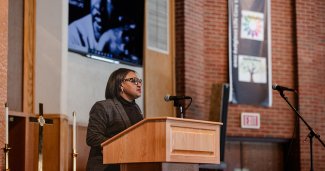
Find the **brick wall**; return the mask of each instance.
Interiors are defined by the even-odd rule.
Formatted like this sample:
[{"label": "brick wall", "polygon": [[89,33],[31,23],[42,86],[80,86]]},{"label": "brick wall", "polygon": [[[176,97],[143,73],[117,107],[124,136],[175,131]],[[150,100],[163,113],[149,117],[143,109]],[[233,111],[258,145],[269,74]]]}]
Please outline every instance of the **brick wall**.
[{"label": "brick wall", "polygon": [[[311,0],[296,0],[297,31],[298,67],[298,73],[299,77],[298,80],[300,96],[299,101],[300,112],[308,123],[313,127],[316,132],[320,134],[324,142],[325,140],[325,83],[325,8],[325,1]],[[300,161],[302,170],[307,170],[310,168],[309,143],[308,141],[304,142],[305,139],[309,132],[304,123],[300,122],[300,141],[301,157]],[[325,149],[314,137],[314,166],[315,170],[325,170]]]},{"label": "brick wall", "polygon": [[175,66],[177,69],[175,75],[177,79],[176,80],[176,89],[178,94],[180,95],[184,95],[185,91],[185,87],[184,82],[185,82],[184,75],[185,71],[184,58],[184,25],[185,21],[184,12],[184,1],[182,0],[177,0],[179,1],[175,1],[175,14],[176,18],[175,29],[175,35],[176,33],[175,41],[176,51],[175,53],[177,57],[176,58],[177,62],[176,60]]},{"label": "brick wall", "polygon": [[[223,33],[227,32],[227,7],[226,0],[222,3],[215,1],[186,1],[184,2],[176,1],[176,10],[182,10],[181,15],[185,16],[183,17],[176,18],[176,68],[177,85],[176,89],[178,94],[185,94],[194,97],[194,101],[187,113],[189,117],[193,118],[202,119],[207,117],[209,102],[210,96],[205,96],[211,92],[212,79],[222,83],[227,77],[227,70],[224,70],[227,66],[228,59],[224,57],[227,56],[227,37],[222,35]],[[179,11],[176,11],[176,15],[178,15]]]},{"label": "brick wall", "polygon": [[[207,119],[209,111],[211,87],[212,83],[228,83],[228,8],[227,1],[187,1],[175,5],[184,5],[183,8],[177,6],[176,9],[183,9],[184,19],[176,20],[176,25],[181,25],[185,28],[178,28],[176,36],[177,43],[184,43],[181,45],[176,45],[182,47],[184,51],[176,49],[176,53],[177,88],[178,94],[184,94],[195,97],[193,103],[187,112],[188,117],[199,119]],[[230,104],[228,118],[228,136],[246,136],[290,138],[293,130],[294,115],[278,95],[277,92],[273,92],[274,102],[272,107],[268,108],[245,105]],[[293,37],[293,12],[291,2],[272,1],[272,50],[273,82],[291,87],[295,87],[296,74],[294,65],[296,56],[294,52]],[[261,113],[261,129],[257,130],[248,130],[240,128],[240,112],[257,112]],[[289,94],[290,100],[294,102],[294,98]],[[184,37],[183,41],[180,35]]]},{"label": "brick wall", "polygon": [[[312,0],[306,2],[302,0],[298,1],[293,1],[271,0],[272,53],[272,82],[282,85],[299,89],[299,98],[290,93],[286,93],[290,100],[295,106],[299,106],[302,114],[309,116],[310,123],[320,130],[324,130],[324,124],[320,120],[325,118],[325,100],[325,89],[324,26],[324,2]],[[177,84],[176,88],[177,94],[194,96],[192,105],[187,112],[187,116],[191,118],[202,119],[208,119],[209,108],[210,104],[211,86],[214,83],[229,83],[228,60],[228,1],[213,1],[209,0],[193,1],[176,0],[176,76]],[[228,112],[228,119],[227,136],[254,137],[291,138],[294,129],[295,115],[275,90],[273,93],[273,105],[269,108],[255,106],[230,104]],[[257,112],[261,114],[261,128],[258,130],[240,129],[240,112]],[[309,153],[308,143],[302,142],[308,132],[304,131],[305,127],[300,123],[301,135],[301,149],[302,153],[301,160],[303,165],[302,170],[308,169],[309,159],[304,153]],[[318,170],[325,167],[324,157],[325,151],[322,156],[321,148],[319,144],[315,143],[315,158],[319,158],[314,169]],[[318,91],[310,92],[303,92],[309,87],[319,87]],[[313,36],[308,36],[311,31]],[[325,135],[324,131],[321,135]]]},{"label": "brick wall", "polygon": [[4,169],[4,153],[2,148],[4,147],[5,141],[5,128],[4,109],[4,105],[7,99],[7,61],[8,31],[8,2],[7,0],[3,0],[1,1],[0,2],[0,149],[1,147],[0,154],[0,170]]}]

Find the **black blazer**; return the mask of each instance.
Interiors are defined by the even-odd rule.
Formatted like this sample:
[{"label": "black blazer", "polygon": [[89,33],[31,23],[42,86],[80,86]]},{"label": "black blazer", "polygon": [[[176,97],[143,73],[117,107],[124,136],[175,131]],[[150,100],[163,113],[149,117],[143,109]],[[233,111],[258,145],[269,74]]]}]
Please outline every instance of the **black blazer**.
[{"label": "black blazer", "polygon": [[[87,145],[91,147],[88,159],[86,171],[104,171],[106,170],[113,171],[119,170],[119,165],[106,165],[102,164],[103,160],[103,156],[102,151],[101,144],[108,139],[121,132],[132,125],[121,103],[115,98],[96,102],[93,106],[90,112],[89,121],[87,131],[87,135],[86,139]],[[137,108],[141,114],[140,109],[137,105]]]}]

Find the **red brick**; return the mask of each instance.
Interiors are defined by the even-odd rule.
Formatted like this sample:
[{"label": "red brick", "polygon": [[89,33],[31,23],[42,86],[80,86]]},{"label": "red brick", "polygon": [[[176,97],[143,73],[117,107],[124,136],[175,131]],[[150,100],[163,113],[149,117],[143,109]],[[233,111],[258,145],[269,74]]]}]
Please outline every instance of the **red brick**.
[{"label": "red brick", "polygon": [[[325,44],[324,40],[325,36],[325,1],[309,0],[286,1],[276,0],[271,2],[272,54],[272,75],[273,83],[297,88],[300,96],[296,98],[293,94],[288,93],[288,98],[294,105],[299,107],[300,112],[321,135],[325,135],[325,61],[324,50]],[[176,18],[176,76],[177,83],[176,90],[178,94],[187,95],[195,97],[192,105],[187,112],[187,116],[193,118],[207,120],[210,102],[211,88],[212,83],[229,83],[228,71],[228,1],[214,1],[210,0],[192,1],[176,0],[176,7],[177,11]],[[228,123],[227,136],[269,137],[290,139],[294,128],[295,115],[277,92],[273,92],[273,106],[269,108],[245,105],[230,104],[228,114]],[[240,112],[261,112],[261,128],[257,130],[240,129]],[[300,160],[301,170],[309,170],[309,150],[308,143],[303,142],[308,132],[304,125],[300,122]],[[315,170],[325,170],[325,151],[315,141]]]},{"label": "red brick", "polygon": [[0,98],[0,149],[1,147],[0,154],[0,168],[3,169],[4,167],[4,152],[2,148],[4,148],[5,140],[5,126],[4,104],[6,103],[7,99],[7,68],[8,38],[8,1],[6,0],[2,0],[4,1],[0,1],[0,84],[0,93],[1,91]]}]

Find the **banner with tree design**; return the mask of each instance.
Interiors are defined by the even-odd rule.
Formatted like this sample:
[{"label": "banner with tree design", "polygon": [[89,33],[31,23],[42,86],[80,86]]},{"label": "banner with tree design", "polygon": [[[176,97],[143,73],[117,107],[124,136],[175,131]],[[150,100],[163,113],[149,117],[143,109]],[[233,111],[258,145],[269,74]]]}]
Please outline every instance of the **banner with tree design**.
[{"label": "banner with tree design", "polygon": [[272,81],[271,68],[271,41],[270,4],[269,0],[229,0],[229,63],[230,85],[230,101],[236,104],[246,104],[266,106],[272,106],[272,90],[271,85]]}]

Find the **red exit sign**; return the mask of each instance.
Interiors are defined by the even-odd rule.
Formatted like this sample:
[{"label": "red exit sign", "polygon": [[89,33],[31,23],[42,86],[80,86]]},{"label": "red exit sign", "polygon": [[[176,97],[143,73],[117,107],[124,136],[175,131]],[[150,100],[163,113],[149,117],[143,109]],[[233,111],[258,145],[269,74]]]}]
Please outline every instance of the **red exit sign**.
[{"label": "red exit sign", "polygon": [[241,114],[241,128],[245,128],[258,129],[260,128],[260,114],[258,113],[250,113],[244,112],[242,113]]}]

